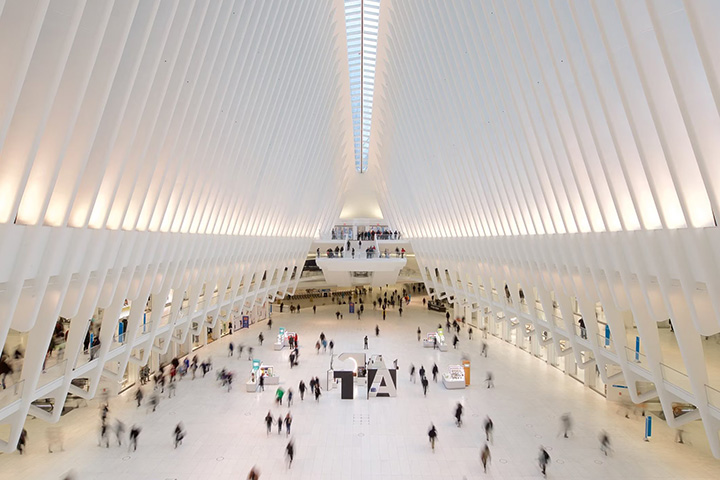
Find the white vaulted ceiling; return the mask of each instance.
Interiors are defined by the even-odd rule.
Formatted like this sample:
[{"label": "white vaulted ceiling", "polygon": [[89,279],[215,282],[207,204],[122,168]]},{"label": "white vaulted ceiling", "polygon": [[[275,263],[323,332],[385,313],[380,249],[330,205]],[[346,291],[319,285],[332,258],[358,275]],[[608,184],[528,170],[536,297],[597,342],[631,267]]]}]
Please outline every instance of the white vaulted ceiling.
[{"label": "white vaulted ceiling", "polygon": [[58,1],[2,2],[0,23],[0,223],[172,232],[290,236],[314,236],[322,220],[317,214],[327,205],[335,205],[353,152],[346,54],[341,39],[344,32],[344,9],[337,2],[231,1]]},{"label": "white vaulted ceiling", "polygon": [[720,212],[720,157],[717,73],[720,61],[715,49],[720,39],[713,23],[719,19],[718,2],[669,0],[629,1],[419,1],[389,0],[382,5],[370,165],[376,164],[386,192],[383,210],[390,219],[400,221],[408,234],[423,237],[520,235],[715,226],[713,212]]}]

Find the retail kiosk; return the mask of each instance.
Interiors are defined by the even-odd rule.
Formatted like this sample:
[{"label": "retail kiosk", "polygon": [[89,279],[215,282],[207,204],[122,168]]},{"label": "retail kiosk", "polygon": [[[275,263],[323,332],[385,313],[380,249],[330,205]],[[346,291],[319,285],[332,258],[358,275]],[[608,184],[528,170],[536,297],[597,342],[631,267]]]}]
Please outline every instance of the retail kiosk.
[{"label": "retail kiosk", "polygon": [[260,375],[264,377],[264,385],[278,385],[280,380],[279,376],[275,374],[273,366],[265,365],[258,359],[254,359],[250,378],[246,383],[246,391],[250,392],[254,392],[258,389]]},{"label": "retail kiosk", "polygon": [[443,330],[440,328],[435,332],[429,332],[423,340],[423,346],[426,348],[434,348],[435,344],[435,339],[437,339],[437,345],[439,350],[444,352],[448,350],[448,346],[445,341]]},{"label": "retail kiosk", "polygon": [[286,331],[284,327],[280,327],[278,336],[274,345],[274,349],[280,351],[283,347],[288,346],[289,348],[289,338],[295,336],[295,332],[290,332]]},{"label": "retail kiosk", "polygon": [[448,372],[443,374],[442,378],[444,386],[448,389],[462,389],[466,387],[465,370],[462,365],[450,365],[448,368]]}]

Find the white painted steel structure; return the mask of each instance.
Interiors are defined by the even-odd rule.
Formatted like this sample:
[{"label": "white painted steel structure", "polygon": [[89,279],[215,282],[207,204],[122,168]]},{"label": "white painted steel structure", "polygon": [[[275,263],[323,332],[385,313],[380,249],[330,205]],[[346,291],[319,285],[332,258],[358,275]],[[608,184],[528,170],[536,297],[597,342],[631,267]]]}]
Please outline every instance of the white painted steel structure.
[{"label": "white painted steel structure", "polygon": [[[0,424],[11,424],[10,435],[1,442],[5,451],[14,449],[27,413],[55,422],[68,392],[85,397],[95,396],[101,377],[119,381],[129,361],[143,366],[152,351],[166,351],[172,341],[181,343],[236,308],[246,308],[294,291],[308,248],[319,231],[329,231],[342,206],[341,194],[354,157],[343,3],[339,1],[286,2],[117,0],[89,1],[0,1],[0,246],[0,344],[4,344],[10,329],[29,333],[21,383],[5,392],[0,409]],[[103,321],[98,358],[75,369],[91,315],[100,307],[106,319],[118,318],[126,298],[131,305],[126,338],[117,343],[118,322]],[[63,362],[43,373],[42,363],[58,315],[72,319]],[[174,292],[169,316],[156,307],[142,327],[147,298],[152,295],[161,305]],[[30,404],[34,399],[54,397],[56,406],[51,415]],[[71,385],[72,378],[89,378],[89,392]]]},{"label": "white painted steel structure", "polygon": [[[598,368],[605,382],[626,382],[634,402],[658,396],[671,427],[702,418],[713,453],[720,458],[720,390],[709,382],[700,336],[720,332],[720,237],[715,220],[720,204],[720,163],[719,3],[709,0],[383,1],[380,6],[373,128],[368,158],[385,221],[410,241],[425,282],[436,295],[451,298],[465,313],[504,318],[505,328],[530,336],[534,351],[552,346],[559,355],[572,356],[581,368]],[[11,329],[30,333],[18,392],[0,403],[0,422],[12,426],[2,449],[13,450],[27,413],[57,421],[61,408],[49,415],[30,404],[37,398],[53,397],[60,406],[69,392],[90,398],[103,378],[118,381],[129,362],[143,365],[152,351],[164,351],[237,308],[244,308],[293,292],[312,238],[328,232],[338,217],[344,188],[355,159],[343,1],[0,0],[0,311],[0,344]],[[131,303],[126,340],[115,342],[116,322],[102,322],[99,358],[77,367],[89,316],[100,306],[109,319],[117,318],[127,298]],[[50,374],[41,369],[57,316],[72,318],[64,362]],[[656,323],[672,317],[686,371],[676,371],[664,363]],[[141,327],[148,295],[163,301],[173,292],[169,313],[153,309],[149,327]],[[637,357],[624,332],[629,321],[643,340]],[[612,334],[606,341],[593,320],[600,306]],[[697,409],[674,418],[673,402],[692,403]],[[88,392],[70,384],[79,377],[91,380]],[[587,339],[576,326],[578,313],[587,321]],[[651,381],[655,389],[637,392],[638,381]]]},{"label": "white painted steel structure", "polygon": [[[381,4],[373,127],[369,162],[377,177],[384,217],[409,237],[428,287],[472,311],[500,313],[509,328],[532,336],[533,350],[552,344],[560,355],[573,355],[581,368],[599,368],[605,382],[625,379],[635,402],[658,396],[671,427],[702,417],[714,455],[720,457],[720,387],[709,385],[700,336],[720,331],[720,236],[715,221],[720,199],[719,35],[720,3],[711,1],[680,0],[478,1],[386,1]],[[664,364],[655,323],[672,317],[686,372],[675,371]],[[639,363],[635,361],[634,345],[627,345],[624,320],[635,324],[643,344]],[[597,306],[601,306],[613,335],[608,349],[594,320]],[[698,409],[674,419],[671,404],[676,401],[694,404]],[[655,389],[640,396],[635,381],[653,381]],[[588,339],[581,338],[576,313],[587,321]],[[617,365],[622,373],[608,379],[606,365]],[[504,286],[509,284],[510,300],[505,299]],[[522,289],[526,300],[519,303],[518,290]]]}]

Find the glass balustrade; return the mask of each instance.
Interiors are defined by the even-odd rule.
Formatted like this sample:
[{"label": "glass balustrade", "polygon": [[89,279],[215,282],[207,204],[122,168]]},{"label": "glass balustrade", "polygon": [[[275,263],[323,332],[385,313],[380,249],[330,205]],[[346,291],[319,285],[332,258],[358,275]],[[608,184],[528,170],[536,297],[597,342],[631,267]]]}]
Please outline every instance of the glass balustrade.
[{"label": "glass balustrade", "polygon": [[662,375],[664,380],[674,385],[683,390],[692,396],[692,387],[688,375],[682,372],[663,363],[660,363]]},{"label": "glass balustrade", "polygon": [[5,388],[0,391],[0,409],[4,408],[13,403],[21,398],[22,393],[25,383],[25,379],[14,383],[9,375],[5,380]]},{"label": "glass balustrade", "polygon": [[625,347],[627,361],[635,364],[646,371],[650,372],[650,367],[649,362],[646,355],[633,349],[629,347]]},{"label": "glass balustrade", "polygon": [[708,405],[720,410],[720,391],[708,385],[705,385],[706,389],[706,393],[708,400]]},{"label": "glass balustrade", "polygon": [[53,381],[63,376],[65,372],[67,363],[67,359],[65,359],[51,366],[46,363],[45,368],[42,372],[39,379],[37,387],[39,388],[44,386]]}]

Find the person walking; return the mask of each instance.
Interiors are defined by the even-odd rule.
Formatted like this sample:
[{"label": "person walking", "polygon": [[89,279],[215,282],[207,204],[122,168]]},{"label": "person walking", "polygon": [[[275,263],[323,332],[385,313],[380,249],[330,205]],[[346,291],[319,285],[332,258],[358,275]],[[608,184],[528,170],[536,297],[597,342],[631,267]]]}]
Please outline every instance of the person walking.
[{"label": "person walking", "polygon": [[254,466],[253,466],[247,477],[247,480],[259,480],[260,476],[259,470]]},{"label": "person walking", "polygon": [[53,426],[46,429],[46,437],[48,445],[48,452],[53,454],[53,447],[59,445],[59,450],[64,452],[63,439],[63,432],[61,428],[57,426]]},{"label": "person walking", "polygon": [[414,364],[411,364],[410,367],[410,378],[411,382],[415,383],[416,382],[415,377],[415,372],[416,370]]},{"label": "person walking", "polygon": [[481,355],[482,355],[487,358],[488,354],[488,346],[487,342],[483,341],[481,347]]},{"label": "person walking", "polygon": [[153,392],[151,395],[148,408],[149,410],[149,407],[152,407],[152,411],[155,412],[157,407],[159,404],[159,396],[157,392]]},{"label": "person walking", "polygon": [[313,314],[317,314],[316,313],[317,306],[315,305],[313,305]]},{"label": "person walking", "polygon": [[135,394],[135,399],[137,403],[137,407],[139,408],[143,399],[144,395],[142,389],[139,386]]},{"label": "person walking", "polygon": [[364,338],[364,349],[368,349],[368,339],[367,334]]},{"label": "person walking", "polygon": [[233,342],[230,342],[228,346],[229,351],[228,352],[228,356],[231,357],[233,356],[234,350],[234,346]]},{"label": "person walking", "polygon": [[421,379],[426,377],[426,372],[424,368],[425,367],[421,365],[421,366],[419,370],[419,374]]},{"label": "person walking", "polygon": [[288,412],[285,417],[286,436],[290,436],[291,432],[292,417],[290,413],[291,412]]},{"label": "person walking", "polygon": [[422,376],[421,379],[421,383],[423,388],[423,392],[425,397],[427,396],[427,392],[429,383],[428,379],[424,376]]},{"label": "person walking", "polygon": [[6,389],[6,379],[9,375],[12,378],[14,371],[12,367],[10,358],[6,355],[3,354],[0,358],[0,372],[2,389]]},{"label": "person walking", "polygon": [[293,392],[291,388],[290,387],[287,391],[287,404],[289,408],[292,404],[293,396]]},{"label": "person walking", "polygon": [[332,355],[334,346],[334,342],[335,341],[331,340],[329,342],[329,347],[331,355]]},{"label": "person walking", "polygon": [[267,326],[268,324],[268,330],[271,330],[272,326],[272,322],[273,324],[271,317],[268,321]]},{"label": "person walking", "polygon": [[568,412],[563,414],[560,418],[561,422],[561,429],[564,438],[569,438],[569,433],[571,433],[572,427],[572,421],[571,414]]},{"label": "person walking", "polygon": [[379,335],[379,327],[377,324],[375,328],[376,337],[380,336]]},{"label": "person walking", "polygon": [[288,458],[288,468],[291,468],[294,457],[294,444],[292,440],[290,440],[287,445],[286,448],[286,454]]},{"label": "person walking", "polygon": [[454,335],[453,343],[454,349],[457,349],[457,346],[459,342],[458,336],[456,335]]},{"label": "person walking", "polygon": [[129,439],[129,450],[131,447],[133,451],[137,451],[137,445],[139,434],[141,430],[137,425],[133,425],[131,429],[130,428]]},{"label": "person walking", "polygon": [[20,455],[23,455],[25,451],[28,437],[27,430],[23,428],[19,437],[18,440],[17,447],[17,451],[18,449]]},{"label": "person walking", "polygon": [[473,340],[472,339],[473,330],[472,327],[468,327],[468,332],[469,340]]},{"label": "person walking", "polygon": [[611,449],[609,436],[607,432],[603,430],[600,434],[599,441],[600,439],[600,448],[602,453],[606,456],[608,455]]},{"label": "person walking", "polygon": [[540,446],[540,450],[539,454],[538,459],[539,466],[544,477],[545,475],[546,477],[546,473],[547,465],[548,465],[550,461],[550,457],[546,450],[545,450],[543,446]]},{"label": "person walking", "polygon": [[118,446],[122,446],[122,437],[125,431],[125,425],[122,421],[118,420],[117,419],[115,425],[114,429],[116,436]]},{"label": "person walking", "polygon": [[264,337],[261,331],[258,336],[258,338],[260,346],[262,346],[263,340],[264,342]]},{"label": "person walking", "polygon": [[306,390],[306,386],[304,382],[304,381],[301,380],[299,383],[299,386],[298,386],[301,398],[301,401],[305,400],[304,399],[304,395]]},{"label": "person walking", "polygon": [[258,380],[260,391],[263,391],[264,393],[264,376],[261,372]]},{"label": "person walking", "polygon": [[174,448],[177,448],[179,444],[180,445],[182,444],[182,440],[183,440],[185,436],[185,432],[183,428],[182,423],[178,423],[175,428],[174,431]]},{"label": "person walking", "polygon": [[486,377],[485,381],[487,384],[487,388],[494,388],[494,385],[493,376],[492,372],[488,371],[486,375]]},{"label": "person walking", "polygon": [[270,410],[268,413],[265,418],[265,421],[267,429],[267,434],[268,436],[271,432],[273,422],[273,418]]},{"label": "person walking", "polygon": [[484,473],[487,473],[487,466],[489,465],[491,458],[489,447],[486,443],[481,450],[480,456],[484,471]]},{"label": "person walking", "polygon": [[278,430],[278,435],[280,435],[282,430],[282,428],[284,421],[282,415],[279,415],[277,420]]},{"label": "person walking", "polygon": [[316,382],[315,385],[315,396],[316,402],[319,402],[319,398],[321,395],[321,393],[319,383]]},{"label": "person walking", "polygon": [[417,333],[417,337],[418,343],[421,339],[421,330],[419,326],[418,325]]},{"label": "person walking", "polygon": [[488,416],[487,415],[484,421],[484,428],[486,435],[486,441],[492,443],[492,436],[494,425],[492,419]]},{"label": "person walking", "polygon": [[431,423],[431,427],[428,433],[429,441],[430,441],[433,452],[434,454],[435,444],[437,437],[438,437],[436,428],[433,423],[432,425]]},{"label": "person walking", "polygon": [[438,364],[434,364],[432,369],[433,381],[436,382],[437,382],[437,374],[439,373],[439,369],[437,365]]},{"label": "person walking", "polygon": [[457,426],[460,427],[462,426],[463,407],[461,403],[458,403],[456,407],[454,416],[455,416]]}]

